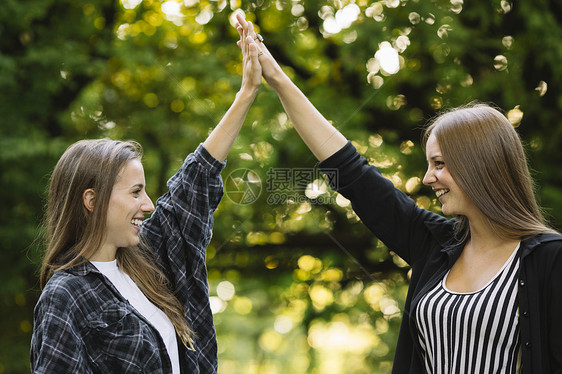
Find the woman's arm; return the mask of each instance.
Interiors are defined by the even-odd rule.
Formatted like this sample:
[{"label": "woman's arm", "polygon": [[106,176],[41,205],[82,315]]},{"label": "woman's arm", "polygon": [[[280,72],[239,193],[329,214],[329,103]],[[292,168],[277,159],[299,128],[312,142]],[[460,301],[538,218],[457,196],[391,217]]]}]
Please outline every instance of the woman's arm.
[{"label": "woman's arm", "polygon": [[249,36],[248,42],[250,46],[255,45],[260,54],[259,59],[264,77],[268,84],[276,91],[285,110],[297,131],[303,140],[320,162],[332,155],[340,149],[347,143],[347,139],[333,126],[323,116],[283,71],[277,63],[262,41],[256,41],[256,35],[251,22],[247,22],[240,13],[236,15],[238,22],[237,29],[241,37]]},{"label": "woman's arm", "polygon": [[261,83],[262,70],[257,56],[258,50],[255,43],[251,43],[249,38],[245,33],[241,33],[241,39],[239,42],[243,55],[243,76],[241,88],[237,94],[235,100],[222,119],[203,144],[205,148],[216,160],[221,161],[225,160],[234,142],[245,119],[249,109],[255,98]]}]

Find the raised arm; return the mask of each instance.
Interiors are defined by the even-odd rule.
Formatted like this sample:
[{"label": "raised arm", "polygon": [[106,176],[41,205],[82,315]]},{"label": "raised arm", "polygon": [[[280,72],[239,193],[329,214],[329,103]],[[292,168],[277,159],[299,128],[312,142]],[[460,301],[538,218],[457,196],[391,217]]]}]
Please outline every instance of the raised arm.
[{"label": "raised arm", "polygon": [[259,62],[261,63],[263,75],[268,84],[276,91],[285,110],[300,136],[319,161],[324,160],[339,150],[347,143],[347,139],[333,126],[323,116],[283,71],[266,47],[263,41],[256,39],[256,34],[251,23],[245,20],[241,13],[236,15],[238,22],[237,29],[242,39],[246,40],[246,35],[250,47],[254,45],[259,52]]},{"label": "raised arm", "polygon": [[241,87],[233,103],[224,116],[203,144],[205,148],[216,160],[221,161],[225,160],[236,138],[245,119],[249,109],[257,94],[261,81],[262,70],[257,55],[258,53],[257,44],[248,42],[242,33],[239,43],[242,50],[243,58],[243,75]]}]

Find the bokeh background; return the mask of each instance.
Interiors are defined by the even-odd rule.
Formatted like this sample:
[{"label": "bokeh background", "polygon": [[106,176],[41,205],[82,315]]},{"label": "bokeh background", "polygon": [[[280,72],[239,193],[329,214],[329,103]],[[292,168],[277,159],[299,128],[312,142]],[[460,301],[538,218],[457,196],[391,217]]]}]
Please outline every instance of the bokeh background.
[{"label": "bokeh background", "polygon": [[[241,82],[241,59],[232,13],[239,8],[252,20],[283,67],[314,103],[384,174],[425,208],[440,212],[432,192],[420,184],[426,167],[419,139],[424,124],[441,110],[478,100],[499,105],[522,136],[537,183],[537,195],[556,229],[562,228],[562,93],[562,2],[543,0],[456,0],[226,1],[168,0],[1,0],[0,23],[0,373],[28,373],[33,308],[39,294],[37,272],[42,252],[41,225],[46,186],[53,166],[66,147],[78,139],[105,137],[137,140],[144,146],[148,191],[154,200],[165,191],[165,182],[214,127],[233,100]],[[230,155],[223,175],[227,192],[215,214],[214,236],[207,255],[211,296],[219,343],[220,373],[389,373],[408,281],[409,268],[366,230],[352,211],[348,201],[331,190],[316,169],[316,161],[295,133],[274,92],[264,83]]]}]

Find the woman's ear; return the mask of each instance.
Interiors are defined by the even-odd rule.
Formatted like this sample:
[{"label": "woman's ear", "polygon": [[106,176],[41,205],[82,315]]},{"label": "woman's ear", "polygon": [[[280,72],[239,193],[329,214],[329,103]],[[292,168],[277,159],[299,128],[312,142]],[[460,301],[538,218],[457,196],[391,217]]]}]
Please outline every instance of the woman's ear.
[{"label": "woman's ear", "polygon": [[85,206],[88,211],[93,212],[95,200],[95,196],[96,194],[94,190],[92,189],[86,189],[83,194],[82,198],[84,206]]}]

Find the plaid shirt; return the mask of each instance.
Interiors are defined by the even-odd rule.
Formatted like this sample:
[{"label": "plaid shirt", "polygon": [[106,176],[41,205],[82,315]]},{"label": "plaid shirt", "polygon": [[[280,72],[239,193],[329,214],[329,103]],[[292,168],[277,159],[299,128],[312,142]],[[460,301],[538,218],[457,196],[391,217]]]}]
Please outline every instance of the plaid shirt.
[{"label": "plaid shirt", "polygon": [[[34,328],[31,346],[31,369],[35,373],[171,373],[171,365],[163,342],[157,330],[120,295],[111,282],[100,273],[90,262],[82,265],[55,273],[44,288],[34,312]],[[220,201],[223,191],[220,172],[226,164],[215,160],[201,144],[195,152],[189,155],[180,169],[168,182],[168,192],[158,199],[156,210],[149,219],[144,222],[142,230],[168,276],[176,295],[187,311],[187,323],[195,332],[195,351],[190,351],[179,343],[181,373],[217,373],[217,351],[216,336],[209,301],[207,275],[205,263],[205,249],[211,238],[214,212]]]}]

